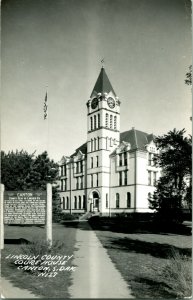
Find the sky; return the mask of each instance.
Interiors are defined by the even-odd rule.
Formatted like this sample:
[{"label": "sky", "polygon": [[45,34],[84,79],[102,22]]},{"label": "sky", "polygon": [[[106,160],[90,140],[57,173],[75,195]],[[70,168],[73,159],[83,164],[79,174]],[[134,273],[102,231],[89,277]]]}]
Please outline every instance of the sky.
[{"label": "sky", "polygon": [[[192,128],[190,117],[192,113],[191,100],[191,87],[184,84],[185,76],[192,61],[191,4],[189,0],[57,0],[2,0],[1,6],[2,16],[2,43],[1,66],[2,71],[1,92],[1,149],[7,152],[16,149],[38,154],[46,150],[55,161],[59,161],[63,155],[71,155],[87,138],[87,114],[86,105],[101,69],[101,59],[105,60],[105,70],[114,89],[121,102],[121,133],[134,127],[139,130],[157,135],[162,135],[175,128],[179,129],[186,128],[187,134],[191,134]],[[43,107],[46,91],[48,95],[48,120],[43,119]]]}]

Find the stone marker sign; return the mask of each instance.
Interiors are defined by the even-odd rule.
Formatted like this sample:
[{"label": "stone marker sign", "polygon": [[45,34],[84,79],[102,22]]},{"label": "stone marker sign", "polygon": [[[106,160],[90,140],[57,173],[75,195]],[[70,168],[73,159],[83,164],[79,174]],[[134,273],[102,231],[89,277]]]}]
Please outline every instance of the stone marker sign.
[{"label": "stone marker sign", "polygon": [[5,191],[4,196],[4,224],[46,224],[46,191],[9,191]]}]

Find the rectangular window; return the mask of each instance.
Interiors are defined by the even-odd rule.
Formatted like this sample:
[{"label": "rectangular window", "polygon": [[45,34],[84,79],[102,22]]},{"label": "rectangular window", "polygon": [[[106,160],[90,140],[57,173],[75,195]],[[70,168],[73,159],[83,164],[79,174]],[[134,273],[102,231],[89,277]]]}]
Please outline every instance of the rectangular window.
[{"label": "rectangular window", "polygon": [[96,185],[98,188],[98,172],[96,175]]},{"label": "rectangular window", "polygon": [[148,171],[148,185],[151,185],[151,171]]},{"label": "rectangular window", "polygon": [[83,189],[83,177],[84,176],[80,177],[80,189]]},{"label": "rectangular window", "polygon": [[155,172],[153,172],[153,185],[157,184],[156,183],[157,178],[155,177],[157,177],[157,173]]},{"label": "rectangular window", "polygon": [[84,194],[83,196],[83,209],[87,208],[86,207],[86,198]]},{"label": "rectangular window", "polygon": [[124,152],[124,165],[127,166],[127,152]]},{"label": "rectangular window", "polygon": [[100,128],[100,114],[98,114],[98,128]]},{"label": "rectangular window", "polygon": [[93,168],[93,157],[91,157],[91,168]]},{"label": "rectangular window", "polygon": [[106,208],[108,208],[108,193],[106,193]]},{"label": "rectangular window", "polygon": [[77,177],[76,180],[76,189],[79,189],[79,177]]},{"label": "rectangular window", "polygon": [[83,173],[83,161],[81,161],[80,168],[81,173]]},{"label": "rectangular window", "polygon": [[114,128],[116,131],[117,127],[117,118],[118,117],[114,116]]},{"label": "rectangular window", "polygon": [[66,176],[66,165],[64,165],[64,176]]},{"label": "rectangular window", "polygon": [[96,156],[96,167],[100,166],[99,165],[99,158],[100,157]]},{"label": "rectangular window", "polygon": [[120,205],[119,200],[119,195],[120,194],[116,193],[116,208],[119,208]]},{"label": "rectangular window", "polygon": [[127,208],[130,208],[131,206],[131,193],[129,192],[127,192]]},{"label": "rectangular window", "polygon": [[76,173],[78,173],[78,161],[76,164]]},{"label": "rectangular window", "polygon": [[93,187],[93,175],[91,173],[91,187]]},{"label": "rectangular window", "polygon": [[123,153],[119,154],[119,166],[122,166],[122,154]]},{"label": "rectangular window", "polygon": [[119,185],[122,186],[122,172],[119,172]]},{"label": "rectangular window", "polygon": [[98,151],[100,149],[100,145],[99,144],[100,140],[98,136],[97,140],[98,138]]},{"label": "rectangular window", "polygon": [[113,122],[113,117],[114,116],[110,115],[110,127],[112,130]]},{"label": "rectangular window", "polygon": [[124,185],[127,185],[127,171],[124,171]]}]

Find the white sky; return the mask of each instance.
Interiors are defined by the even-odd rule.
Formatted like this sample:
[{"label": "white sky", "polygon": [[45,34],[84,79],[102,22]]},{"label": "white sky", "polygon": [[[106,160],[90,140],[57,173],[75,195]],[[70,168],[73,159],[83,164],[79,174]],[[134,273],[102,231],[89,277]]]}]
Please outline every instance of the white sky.
[{"label": "white sky", "polygon": [[[2,150],[10,150],[23,149],[31,153],[36,150],[40,153],[47,149],[51,158],[58,160],[64,155],[71,155],[77,147],[86,141],[87,128],[86,103],[91,93],[101,68],[100,60],[105,57],[105,69],[113,87],[121,102],[121,132],[133,128],[158,135],[165,133],[174,128],[181,129],[186,127],[187,133],[191,133],[191,88],[184,83],[185,75],[192,60],[191,5],[189,0],[43,0],[3,0],[2,5],[2,106],[1,112],[2,126]],[[49,122],[49,144],[46,123],[43,119],[43,104],[48,84]]]}]

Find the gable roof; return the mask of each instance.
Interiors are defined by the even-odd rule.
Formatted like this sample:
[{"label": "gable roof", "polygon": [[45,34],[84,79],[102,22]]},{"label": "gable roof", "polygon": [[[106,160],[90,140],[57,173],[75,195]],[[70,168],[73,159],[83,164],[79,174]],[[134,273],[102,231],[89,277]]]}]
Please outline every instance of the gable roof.
[{"label": "gable roof", "polygon": [[[136,128],[132,128],[131,130],[120,133],[120,144],[124,141],[130,143],[131,146],[130,150],[140,149],[142,150],[146,150],[146,145],[155,139],[155,135],[146,133],[135,129]],[[78,148],[76,150],[70,157],[72,158],[73,156],[77,155],[80,150],[83,154],[87,155],[87,142],[83,144]],[[115,150],[110,154],[114,154],[116,152],[116,148]]]},{"label": "gable roof", "polygon": [[93,90],[90,97],[92,98],[95,95],[99,93],[110,93],[108,92],[112,91],[116,97],[116,93],[115,93],[113,88],[111,84],[105,71],[104,67],[102,67],[100,73],[96,82]]},{"label": "gable roof", "polygon": [[123,132],[120,135],[120,142],[124,141],[130,143],[131,145],[131,150],[138,149],[146,150],[145,146],[153,140],[155,139],[155,136],[153,134],[149,134],[135,129],[136,128],[132,128],[131,130]]}]

